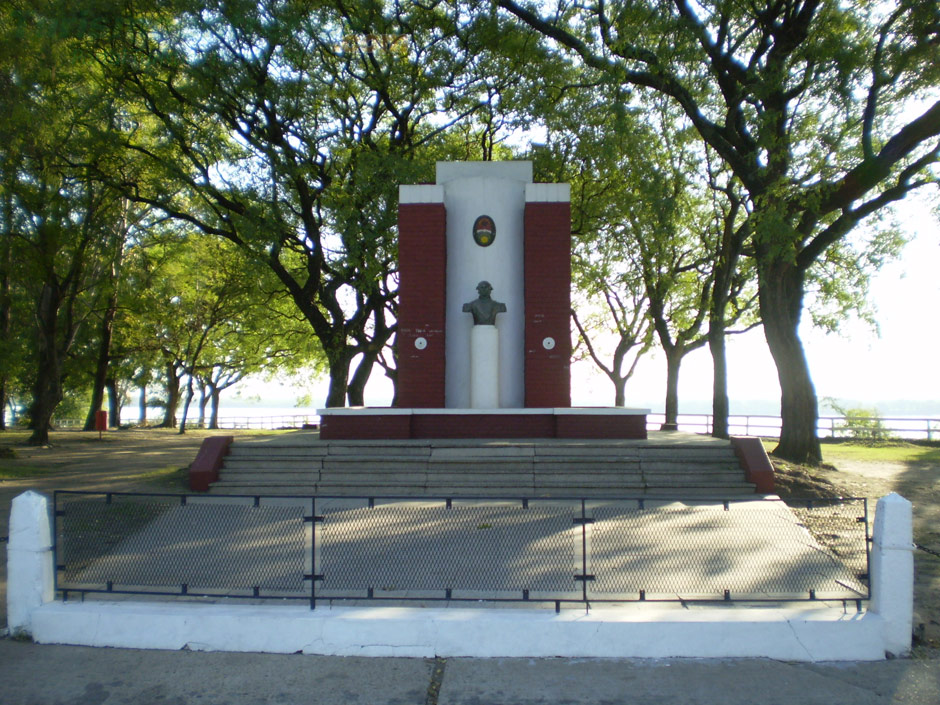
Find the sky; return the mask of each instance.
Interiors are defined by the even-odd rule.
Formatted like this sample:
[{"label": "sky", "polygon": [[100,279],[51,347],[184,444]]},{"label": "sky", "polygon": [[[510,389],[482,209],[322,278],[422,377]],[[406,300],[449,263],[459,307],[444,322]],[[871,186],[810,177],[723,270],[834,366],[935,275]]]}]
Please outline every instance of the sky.
[{"label": "sky", "polygon": [[[858,321],[846,321],[838,334],[826,334],[812,327],[805,315],[801,333],[818,397],[875,409],[883,414],[906,412],[896,401],[922,402],[918,409],[907,413],[940,415],[940,225],[924,198],[907,198],[900,206],[901,227],[910,239],[899,259],[886,264],[872,280],[870,298],[876,308],[880,335]],[[777,414],[780,394],[776,371],[761,329],[730,338],[728,346],[730,412]],[[710,409],[712,377],[711,359],[706,347],[689,354],[683,362],[680,375],[680,412],[705,413]],[[666,371],[663,355],[654,350],[641,361],[626,390],[626,406],[663,411]],[[605,405],[613,403],[613,386],[588,360],[572,366],[573,405]],[[260,395],[266,403],[292,408],[298,391],[292,384],[280,385],[267,382],[242,385],[240,394],[245,402],[257,400]],[[392,387],[377,368],[366,391],[367,405],[388,406]],[[322,404],[326,396],[326,380],[309,385],[313,408]],[[228,394],[222,408],[246,405]]]}]

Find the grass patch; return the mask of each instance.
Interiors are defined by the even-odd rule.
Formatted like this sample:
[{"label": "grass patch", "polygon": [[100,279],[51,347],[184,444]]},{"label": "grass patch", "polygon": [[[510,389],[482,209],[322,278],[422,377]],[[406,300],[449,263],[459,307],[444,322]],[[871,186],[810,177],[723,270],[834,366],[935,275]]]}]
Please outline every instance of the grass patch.
[{"label": "grass patch", "polygon": [[822,443],[823,458],[827,461],[837,465],[840,459],[879,462],[904,463],[940,463],[940,447],[933,445],[921,444],[899,441],[870,442],[869,443],[851,442]]},{"label": "grass patch", "polygon": [[121,474],[117,473],[108,475],[109,479],[115,481],[126,481],[149,486],[155,489],[181,491],[189,491],[188,478],[188,468],[169,466],[163,468],[152,470],[146,472]]},{"label": "grass patch", "polygon": [[[817,497],[821,498],[843,496],[846,492],[830,480],[838,470],[840,463],[863,462],[927,466],[940,464],[940,444],[928,442],[843,440],[821,439],[821,447],[824,461],[818,465],[800,465],[791,463],[771,455],[770,459],[774,467],[776,492],[783,497]],[[769,453],[777,446],[777,439],[762,439],[765,450]]]},{"label": "grass patch", "polygon": [[[878,462],[901,463],[925,463],[940,464],[940,446],[936,443],[901,441],[850,441],[821,439],[821,446],[824,462],[838,466],[839,459]],[[768,454],[776,447],[779,442],[775,439],[761,439]]]},{"label": "grass patch", "polygon": [[49,468],[45,466],[18,464],[11,464],[0,460],[0,480],[7,480],[24,479],[40,477],[50,472]]}]

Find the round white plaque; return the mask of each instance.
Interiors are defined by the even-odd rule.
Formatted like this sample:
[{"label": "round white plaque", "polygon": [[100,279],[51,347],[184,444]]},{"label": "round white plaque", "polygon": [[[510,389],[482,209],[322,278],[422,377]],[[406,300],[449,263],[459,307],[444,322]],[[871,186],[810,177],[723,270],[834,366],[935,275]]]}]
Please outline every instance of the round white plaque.
[{"label": "round white plaque", "polygon": [[543,348],[547,350],[552,350],[555,346],[555,340],[551,337],[545,337],[542,342]]},{"label": "round white plaque", "polygon": [[415,348],[419,350],[424,350],[427,346],[427,339],[423,337],[419,337],[415,339],[414,344]]}]

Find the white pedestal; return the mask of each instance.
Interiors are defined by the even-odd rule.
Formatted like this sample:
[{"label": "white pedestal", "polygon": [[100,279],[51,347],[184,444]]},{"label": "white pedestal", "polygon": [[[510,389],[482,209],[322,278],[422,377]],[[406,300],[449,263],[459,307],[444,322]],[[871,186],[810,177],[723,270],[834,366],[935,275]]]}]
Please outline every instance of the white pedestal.
[{"label": "white pedestal", "polygon": [[496,408],[500,407],[499,398],[499,333],[496,325],[474,325],[471,330],[470,361],[470,408]]}]

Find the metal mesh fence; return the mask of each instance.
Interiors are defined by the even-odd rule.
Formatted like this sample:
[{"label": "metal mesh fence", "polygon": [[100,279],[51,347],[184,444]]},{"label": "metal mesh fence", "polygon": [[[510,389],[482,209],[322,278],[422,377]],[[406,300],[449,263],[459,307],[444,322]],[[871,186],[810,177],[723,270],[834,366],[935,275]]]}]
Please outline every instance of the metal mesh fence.
[{"label": "metal mesh fence", "polygon": [[303,497],[235,497],[64,493],[56,493],[58,589],[65,591],[146,593],[318,599],[618,601],[639,600],[729,600],[862,599],[868,597],[868,521],[866,500],[779,501],[759,498],[724,502],[635,499],[434,500]]},{"label": "metal mesh fence", "polygon": [[864,501],[843,502],[822,508],[796,503],[796,511],[782,501],[760,500],[719,503],[698,503],[635,501],[604,503],[594,507],[590,557],[594,599],[744,599],[749,600],[811,598],[853,599],[867,596],[867,561]]},{"label": "metal mesh fence", "polygon": [[438,501],[391,503],[358,507],[327,513],[318,528],[318,574],[322,574],[321,595],[325,597],[372,590],[373,595],[420,597],[450,591],[452,598],[461,596],[483,598],[518,597],[525,591],[553,598],[577,597],[573,578],[576,568],[571,506],[548,503],[487,503]]},{"label": "metal mesh fence", "polygon": [[103,589],[118,592],[177,591],[185,593],[266,593],[305,596],[304,574],[309,554],[309,539],[304,518],[306,501],[268,505],[249,499],[219,501],[171,496],[59,494],[57,498],[57,561],[60,567],[59,579],[61,587],[83,590]]}]

